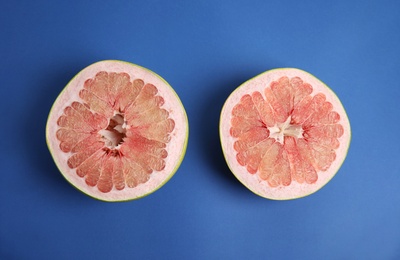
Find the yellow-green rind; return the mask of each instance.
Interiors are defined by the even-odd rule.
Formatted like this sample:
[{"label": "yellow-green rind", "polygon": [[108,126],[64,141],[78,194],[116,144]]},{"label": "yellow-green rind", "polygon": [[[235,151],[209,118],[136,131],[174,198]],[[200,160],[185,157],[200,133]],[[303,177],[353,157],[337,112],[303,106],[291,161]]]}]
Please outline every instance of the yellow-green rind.
[{"label": "yellow-green rind", "polygon": [[238,181],[249,190],[253,193],[263,198],[280,201],[288,200],[292,200],[306,197],[317,192],[330,182],[340,169],[343,164],[345,160],[343,160],[337,169],[335,173],[331,175],[331,177],[325,184],[321,186],[316,190],[310,193],[295,197],[287,198],[277,198],[267,197],[257,192],[251,187],[245,184],[237,175],[232,168],[228,159],[228,157],[222,143],[222,139],[221,137],[223,134],[221,125],[223,124],[223,120],[222,116],[226,103],[229,101],[230,97],[234,95],[236,91],[238,91],[242,86],[251,81],[267,73],[270,73],[274,71],[290,69],[295,69],[307,74],[322,83],[337,99],[342,107],[345,114],[348,120],[349,126],[349,140],[346,150],[345,148],[345,153],[344,158],[348,157],[347,156],[351,141],[352,136],[350,122],[346,110],[334,91],[326,84],[321,80],[317,78],[309,72],[296,68],[291,68],[285,67],[287,68],[279,68],[268,70],[253,77],[244,82],[233,90],[226,100],[222,108],[220,113],[219,130],[220,138],[220,142],[224,157],[228,167]]},{"label": "yellow-green rind", "polygon": [[[61,174],[66,181],[72,185],[75,189],[89,197],[104,202],[124,202],[131,201],[143,198],[153,193],[158,190],[166,184],[175,174],[179,168],[185,156],[187,148],[188,143],[189,131],[189,126],[187,114],[182,102],[176,92],[168,82],[158,74],[142,66],[132,63],[126,61],[118,60],[103,60],[92,64],[86,67],[80,71],[70,80],[59,94],[55,100],[56,100],[64,93],[66,89],[69,85],[78,75],[88,67],[105,61],[125,63],[129,65],[137,67],[142,69],[154,75],[164,82],[166,86],[168,86],[171,92],[175,95],[177,100],[181,106],[185,120],[186,130],[187,128],[186,135],[184,141],[182,152],[178,160],[174,169],[169,173],[167,178],[154,189],[150,190],[149,192],[137,197],[127,199],[119,200],[106,200],[89,194],[75,186],[64,174]],[[45,130],[46,138],[46,143],[52,157],[59,171],[62,173],[61,167],[58,164],[56,159],[55,161],[54,155],[49,143],[49,138],[48,127],[49,121],[47,121]],[[49,116],[52,112],[56,102],[54,102],[50,110]]]}]

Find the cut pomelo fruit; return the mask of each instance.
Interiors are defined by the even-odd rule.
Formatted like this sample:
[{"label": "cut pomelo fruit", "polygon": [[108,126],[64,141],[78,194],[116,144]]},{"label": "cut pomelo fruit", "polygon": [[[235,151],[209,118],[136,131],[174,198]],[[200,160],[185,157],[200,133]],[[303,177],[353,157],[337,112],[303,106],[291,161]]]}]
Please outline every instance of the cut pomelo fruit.
[{"label": "cut pomelo fruit", "polygon": [[185,154],[188,137],[188,122],[185,110],[178,96],[167,82],[153,72],[142,67],[126,62],[109,60],[95,63],[82,70],[72,79],[57,98],[50,112],[46,128],[46,140],[50,151],[57,166],[65,178],[74,186],[85,194],[103,201],[123,201],[135,199],[145,196],[155,191],[168,181],[178,169]]},{"label": "cut pomelo fruit", "polygon": [[292,68],[284,68],[271,70],[261,74],[239,86],[228,98],[223,107],[220,120],[220,139],[225,158],[230,169],[240,182],[256,194],[269,199],[282,200],[299,198],[314,193],[332,179],[345,159],[349,146],[351,135],[349,120],[339,99],[325,84],[307,72]]}]

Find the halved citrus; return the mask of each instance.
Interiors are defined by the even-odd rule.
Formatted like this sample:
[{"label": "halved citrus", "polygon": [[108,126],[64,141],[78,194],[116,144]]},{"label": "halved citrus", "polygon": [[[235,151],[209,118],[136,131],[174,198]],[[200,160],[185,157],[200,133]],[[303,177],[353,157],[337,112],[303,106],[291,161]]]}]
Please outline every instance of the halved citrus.
[{"label": "halved citrus", "polygon": [[57,98],[50,112],[46,128],[46,138],[48,146],[56,164],[65,178],[74,186],[89,196],[106,201],[124,201],[142,197],[156,190],[169,180],[179,167],[186,150],[188,135],[188,123],[186,113],[180,99],[168,83],[155,73],[142,67],[126,62],[109,60],[95,63],[82,70],[72,79]]},{"label": "halved citrus", "polygon": [[222,109],[220,124],[220,138],[226,161],[233,174],[249,189],[262,197],[279,200],[299,198],[315,192],[327,183],[336,173],[346,157],[351,135],[349,121],[341,102],[331,89],[312,75],[302,70],[291,68],[285,68],[268,71],[246,82],[237,88],[228,98]]}]

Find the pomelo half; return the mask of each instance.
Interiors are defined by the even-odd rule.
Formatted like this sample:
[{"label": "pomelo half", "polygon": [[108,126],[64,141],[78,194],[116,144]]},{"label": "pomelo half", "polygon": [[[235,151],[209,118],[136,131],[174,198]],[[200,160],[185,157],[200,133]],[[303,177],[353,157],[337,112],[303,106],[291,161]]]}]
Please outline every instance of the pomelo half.
[{"label": "pomelo half", "polygon": [[178,169],[185,154],[188,137],[188,122],[186,113],[178,96],[169,84],[154,72],[137,65],[121,61],[108,60],[95,63],[85,68],[72,79],[60,94],[51,108],[46,127],[46,140],[50,151],[57,166],[65,178],[74,186],[85,194],[103,201],[123,201],[135,199],[145,196],[155,191],[168,181]]},{"label": "pomelo half", "polygon": [[315,192],[329,182],[339,169],[346,157],[351,137],[350,124],[345,111],[339,99],[332,90],[314,76],[302,70],[291,68],[282,68],[265,72],[251,79],[240,86],[229,96],[222,109],[220,121],[220,139],[226,161],[230,169],[240,182],[256,194],[266,198],[278,200],[294,199],[306,196]]}]

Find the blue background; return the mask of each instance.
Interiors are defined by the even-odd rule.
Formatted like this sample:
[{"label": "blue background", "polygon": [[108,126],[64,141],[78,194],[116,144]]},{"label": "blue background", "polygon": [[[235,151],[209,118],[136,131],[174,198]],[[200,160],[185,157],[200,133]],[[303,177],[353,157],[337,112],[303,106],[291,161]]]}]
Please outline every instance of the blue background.
[{"label": "blue background", "polygon": [[[0,65],[1,123],[0,190],[0,258],[5,259],[332,259],[400,259],[400,85],[400,1],[164,1],[83,1],[2,1],[0,5],[1,50]],[[147,67],[164,77],[175,89],[184,104],[189,117],[190,135],[186,156],[176,175],[157,192],[140,200],[123,203],[108,203],[97,201],[82,194],[65,181],[53,162],[45,142],[45,123],[51,106],[58,94],[74,75],[89,64],[104,59],[121,59]],[[270,201],[254,195],[237,181],[226,166],[219,143],[218,128],[219,113],[226,98],[239,84],[264,71],[279,67],[297,67],[310,72],[328,84],[340,98],[347,111],[352,127],[352,141],[346,161],[334,179],[320,191],[306,198],[289,201]]]}]

